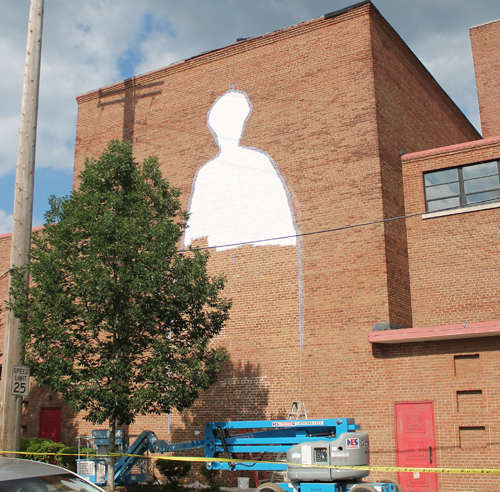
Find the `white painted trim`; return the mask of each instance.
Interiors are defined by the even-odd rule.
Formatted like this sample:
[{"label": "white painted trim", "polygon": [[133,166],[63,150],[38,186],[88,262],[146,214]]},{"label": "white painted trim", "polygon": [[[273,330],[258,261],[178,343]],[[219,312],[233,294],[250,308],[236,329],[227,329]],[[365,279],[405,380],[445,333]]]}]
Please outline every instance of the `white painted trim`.
[{"label": "white painted trim", "polygon": [[469,31],[476,28],[490,24],[491,24],[495,23],[500,22],[500,19],[496,19],[498,20],[494,20],[487,22],[476,25],[469,28]]},{"label": "white painted trim", "polygon": [[500,208],[500,201],[498,202],[478,205],[474,206],[470,206],[453,209],[443,210],[434,212],[426,213],[422,215],[422,219],[428,219],[446,216],[451,215],[460,214],[485,210],[497,208]]}]

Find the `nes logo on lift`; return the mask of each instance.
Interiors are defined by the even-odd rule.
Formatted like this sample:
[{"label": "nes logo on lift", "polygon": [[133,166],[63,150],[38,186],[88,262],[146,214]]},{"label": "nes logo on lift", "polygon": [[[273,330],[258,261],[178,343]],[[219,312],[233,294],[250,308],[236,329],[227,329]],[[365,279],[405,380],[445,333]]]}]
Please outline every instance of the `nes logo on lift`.
[{"label": "nes logo on lift", "polygon": [[359,449],[359,438],[350,438],[346,439],[346,448],[349,449]]}]

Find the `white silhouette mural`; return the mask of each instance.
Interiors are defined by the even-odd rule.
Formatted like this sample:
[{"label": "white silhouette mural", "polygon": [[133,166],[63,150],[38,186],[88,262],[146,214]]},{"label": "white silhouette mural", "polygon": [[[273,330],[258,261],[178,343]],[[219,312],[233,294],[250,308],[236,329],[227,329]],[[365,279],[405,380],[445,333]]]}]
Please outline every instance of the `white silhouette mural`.
[{"label": "white silhouette mural", "polygon": [[284,182],[275,164],[268,154],[256,149],[241,146],[240,142],[246,122],[251,112],[251,105],[246,93],[234,90],[230,90],[216,100],[208,114],[207,123],[213,134],[220,149],[217,156],[202,166],[195,177],[189,208],[190,216],[184,238],[184,246],[188,246],[196,239],[206,237],[210,247],[216,247],[216,252],[238,247],[242,243],[258,246],[297,246],[296,229],[290,201]]},{"label": "white silhouette mural", "polygon": [[240,143],[246,122],[251,114],[251,104],[246,93],[232,89],[228,91],[216,100],[208,114],[207,123],[219,147],[219,152],[216,157],[203,165],[195,175],[188,211],[190,215],[183,239],[183,247],[187,247],[197,239],[207,237],[208,247],[215,247],[216,251],[223,251],[245,245],[266,246],[296,247],[297,255],[298,295],[298,312],[300,349],[303,348],[303,329],[300,244],[289,194],[281,174],[271,157],[261,150],[241,146]]}]

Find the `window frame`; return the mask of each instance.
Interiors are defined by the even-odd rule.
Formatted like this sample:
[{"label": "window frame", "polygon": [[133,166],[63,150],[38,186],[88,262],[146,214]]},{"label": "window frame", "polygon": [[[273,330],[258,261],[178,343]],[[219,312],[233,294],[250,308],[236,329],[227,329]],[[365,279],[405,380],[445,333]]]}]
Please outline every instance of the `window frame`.
[{"label": "window frame", "polygon": [[[426,213],[436,213],[446,211],[450,211],[462,208],[495,203],[500,201],[500,159],[492,159],[453,167],[430,170],[423,173],[424,197],[425,201]],[[465,188],[466,182],[493,176],[497,176],[499,181],[498,187],[490,188],[483,190],[466,193]],[[488,174],[483,176],[479,176],[471,178],[464,178],[463,172],[464,168],[476,166],[491,163],[496,163],[496,174]],[[426,176],[437,172],[457,169],[457,180],[443,182],[431,185],[426,185]],[[427,195],[427,190],[436,187],[454,183],[458,183],[459,190],[458,194],[443,196],[437,198],[429,199]],[[467,197],[481,193],[495,192],[498,191],[499,197],[490,200],[467,203]],[[429,210],[429,204],[445,199],[453,199],[458,198],[459,202],[458,206]]]}]

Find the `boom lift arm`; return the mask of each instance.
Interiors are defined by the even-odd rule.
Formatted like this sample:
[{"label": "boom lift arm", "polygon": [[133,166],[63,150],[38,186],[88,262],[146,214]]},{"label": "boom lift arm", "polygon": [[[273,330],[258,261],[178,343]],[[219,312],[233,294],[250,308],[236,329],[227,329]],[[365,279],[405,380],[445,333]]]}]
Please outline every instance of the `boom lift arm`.
[{"label": "boom lift arm", "polygon": [[[357,483],[359,479],[368,476],[369,470],[355,467],[369,465],[369,447],[368,434],[361,432],[353,417],[332,419],[285,420],[222,422],[211,422],[206,425],[204,439],[178,443],[173,443],[158,439],[153,431],[144,431],[125,453],[136,456],[124,456],[118,460],[115,470],[115,483],[127,482],[127,476],[140,456],[148,451],[154,453],[169,453],[203,448],[206,458],[226,458],[231,461],[220,462],[216,461],[206,463],[207,467],[216,470],[252,470],[287,471],[291,482],[286,484],[265,484],[270,492],[281,492],[277,489],[292,492],[329,492],[402,492],[400,486],[391,482]],[[271,454],[267,461],[238,462],[238,456],[253,455]],[[275,461],[275,455],[286,454],[286,462]],[[349,468],[339,468],[343,465]],[[264,492],[264,485],[260,489]]]}]

